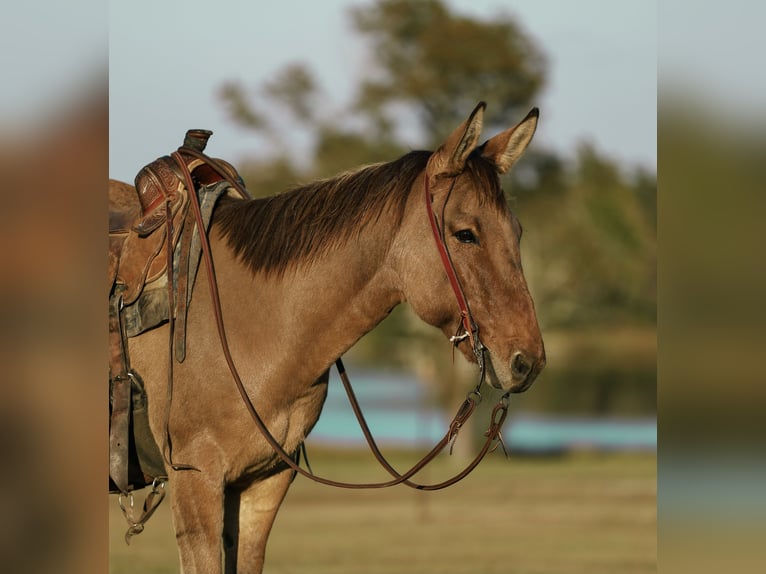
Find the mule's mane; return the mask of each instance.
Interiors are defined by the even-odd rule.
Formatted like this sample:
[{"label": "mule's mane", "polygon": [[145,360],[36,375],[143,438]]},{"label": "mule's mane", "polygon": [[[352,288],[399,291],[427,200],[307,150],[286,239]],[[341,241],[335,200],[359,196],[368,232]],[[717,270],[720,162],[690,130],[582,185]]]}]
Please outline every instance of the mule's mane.
[{"label": "mule's mane", "polygon": [[[342,245],[358,236],[365,227],[384,218],[390,218],[391,237],[401,223],[409,193],[415,179],[425,168],[431,153],[427,151],[413,151],[392,162],[372,165],[328,179],[316,181],[264,199],[242,200],[224,198],[216,210],[215,221],[229,245],[241,260],[255,272],[260,271],[282,275],[290,266],[311,263],[327,252]],[[480,203],[488,203],[498,208],[506,204],[494,166],[477,153],[471,156],[465,170],[473,175]]]}]

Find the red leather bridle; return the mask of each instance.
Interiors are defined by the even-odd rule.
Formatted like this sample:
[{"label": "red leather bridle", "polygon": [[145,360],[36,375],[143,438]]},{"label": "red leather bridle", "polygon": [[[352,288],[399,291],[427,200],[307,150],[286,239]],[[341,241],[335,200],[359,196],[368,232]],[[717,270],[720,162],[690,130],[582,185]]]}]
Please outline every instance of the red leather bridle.
[{"label": "red leather bridle", "polygon": [[[444,268],[458,304],[461,318],[457,333],[449,339],[455,347],[464,339],[468,337],[481,372],[480,385],[485,373],[484,352],[485,348],[479,337],[479,327],[474,319],[455,269],[446,243],[445,230],[446,226],[445,215],[446,206],[460,174],[454,176],[442,206],[441,218],[442,224],[441,229],[434,213],[433,204],[433,198],[430,192],[429,177],[426,172],[424,176],[424,184],[426,208],[433,236]],[[464,331],[460,333],[461,326]]]}]

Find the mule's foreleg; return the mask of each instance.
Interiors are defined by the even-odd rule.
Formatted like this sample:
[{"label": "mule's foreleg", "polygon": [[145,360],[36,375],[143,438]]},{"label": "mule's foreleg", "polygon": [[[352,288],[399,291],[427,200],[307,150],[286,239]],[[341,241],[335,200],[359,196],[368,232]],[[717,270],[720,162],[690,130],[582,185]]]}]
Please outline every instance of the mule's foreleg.
[{"label": "mule's foreleg", "polygon": [[[288,469],[281,471],[262,480],[255,481],[241,490],[235,495],[231,495],[227,505],[226,527],[228,542],[233,545],[227,549],[226,564],[226,574],[261,574],[263,567],[267,540],[278,510],[295,475],[294,470]],[[233,509],[231,500],[238,499],[239,503],[238,509]],[[231,539],[231,533],[237,531],[236,539]],[[236,520],[237,526],[231,523]]]},{"label": "mule's foreleg", "polygon": [[171,473],[170,488],[173,516],[182,574],[220,574],[222,570],[222,542],[224,507],[223,480],[192,470]]}]

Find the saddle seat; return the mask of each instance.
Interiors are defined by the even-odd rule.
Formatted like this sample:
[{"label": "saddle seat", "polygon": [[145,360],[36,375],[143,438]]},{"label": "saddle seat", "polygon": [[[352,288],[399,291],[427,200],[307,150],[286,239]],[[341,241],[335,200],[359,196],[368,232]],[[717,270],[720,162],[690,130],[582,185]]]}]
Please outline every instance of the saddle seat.
[{"label": "saddle seat", "polygon": [[[135,187],[116,180],[109,180],[109,252],[108,287],[110,295],[115,285],[122,285],[123,305],[128,306],[135,302],[146,285],[162,278],[167,270],[168,259],[167,248],[167,205],[169,201],[172,220],[172,248],[178,243],[189,205],[189,194],[183,177],[174,159],[168,156],[163,156],[143,168],[135,178]],[[208,186],[224,179],[203,160],[184,154],[182,150],[181,155],[197,186]],[[184,144],[197,149],[204,149],[204,143],[212,132],[205,130],[190,130]],[[227,162],[217,159],[218,163],[230,178],[242,181],[236,169]]]},{"label": "saddle seat", "polygon": [[[122,287],[123,304],[127,306],[134,303],[146,285],[160,278],[167,270],[168,259],[167,250],[167,240],[168,226],[163,224],[166,217],[165,199],[150,212],[146,213],[137,188],[128,184],[114,180],[109,181],[109,251],[108,286],[110,293],[117,284]],[[172,235],[170,244],[174,247],[179,238],[188,205],[188,192],[178,176],[174,188],[168,188],[172,221],[171,229]],[[146,225],[147,220],[158,223],[149,229]],[[136,182],[141,183],[143,173],[139,173]],[[165,159],[161,158],[155,164]]]}]

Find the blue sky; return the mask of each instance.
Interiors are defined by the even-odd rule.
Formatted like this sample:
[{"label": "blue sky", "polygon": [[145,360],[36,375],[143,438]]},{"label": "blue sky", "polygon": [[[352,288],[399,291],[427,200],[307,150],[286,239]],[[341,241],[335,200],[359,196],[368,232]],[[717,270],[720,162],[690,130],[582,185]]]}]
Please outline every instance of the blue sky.
[{"label": "blue sky", "polygon": [[[217,2],[135,0],[111,3],[109,19],[110,119],[110,176],[130,181],[142,165],[178,146],[187,128],[200,126],[215,131],[208,152],[231,161],[258,153],[259,142],[251,133],[231,124],[215,94],[225,80],[236,80],[251,88],[260,85],[288,62],[304,62],[312,68],[329,98],[339,110],[352,98],[354,88],[366,65],[365,45],[353,33],[347,13],[349,6],[368,3],[348,0],[324,0],[320,2],[254,2],[250,0],[221,0]],[[460,12],[488,19],[502,11],[514,14],[549,57],[549,82],[537,105],[542,109],[538,140],[562,153],[571,154],[579,141],[589,140],[601,151],[629,165],[656,166],[657,2],[642,0],[605,1],[597,0],[524,2],[515,0],[449,0],[448,5]],[[509,126],[520,118],[508,118]]]},{"label": "blue sky", "polygon": [[[353,34],[347,9],[352,5],[365,5],[368,0],[341,0],[266,2],[259,0],[113,0],[106,6],[98,0],[72,0],[66,3],[34,0],[14,4],[0,38],[0,62],[5,77],[0,95],[0,121],[4,132],[44,124],[51,110],[68,98],[78,98],[108,67],[110,112],[110,177],[131,181],[142,165],[176,147],[189,127],[205,127],[216,132],[208,151],[236,163],[239,158],[258,154],[261,141],[229,120],[216,96],[216,89],[226,80],[236,80],[251,88],[262,84],[289,62],[304,62],[312,68],[335,109],[342,110],[352,100],[353,90],[369,61],[364,43]],[[656,102],[658,33],[657,2],[649,0],[447,0],[452,10],[487,19],[503,11],[515,15],[549,58],[548,84],[537,103],[542,111],[538,142],[570,155],[579,141],[589,141],[627,166],[639,164],[656,167]],[[661,47],[688,56],[683,34],[705,41],[704,34],[689,25],[679,34],[666,34]],[[717,16],[710,13],[707,21],[715,25]],[[736,66],[728,66],[729,75],[736,74]],[[674,0],[673,5],[688,3],[692,0]],[[696,77],[707,78],[704,67]],[[509,126],[520,118],[508,118]]]},{"label": "blue sky", "polygon": [[[0,97],[0,133],[5,141],[44,125],[64,100],[81,99],[110,70],[110,175],[130,181],[140,166],[175,147],[187,128],[200,125],[216,131],[210,152],[233,161],[258,150],[252,135],[230,124],[214,94],[223,80],[237,79],[249,86],[259,85],[287,62],[308,62],[339,107],[351,97],[351,89],[365,65],[364,46],[352,35],[346,12],[352,0],[265,2],[257,0],[219,0],[215,2],[167,0],[70,0],[66,3],[34,0],[9,5],[0,37],[0,68],[4,74]],[[735,115],[741,123],[763,118],[763,103],[766,99],[766,74],[759,59],[766,50],[762,24],[766,19],[766,3],[750,0],[710,3],[693,0],[577,0],[447,0],[452,8],[468,14],[489,18],[501,9],[516,15],[550,59],[548,85],[539,102],[543,115],[537,139],[568,155],[579,141],[588,140],[625,164],[656,165],[656,86],[681,86],[683,98],[705,100],[714,114]],[[172,58],[183,50],[192,55]]]}]

